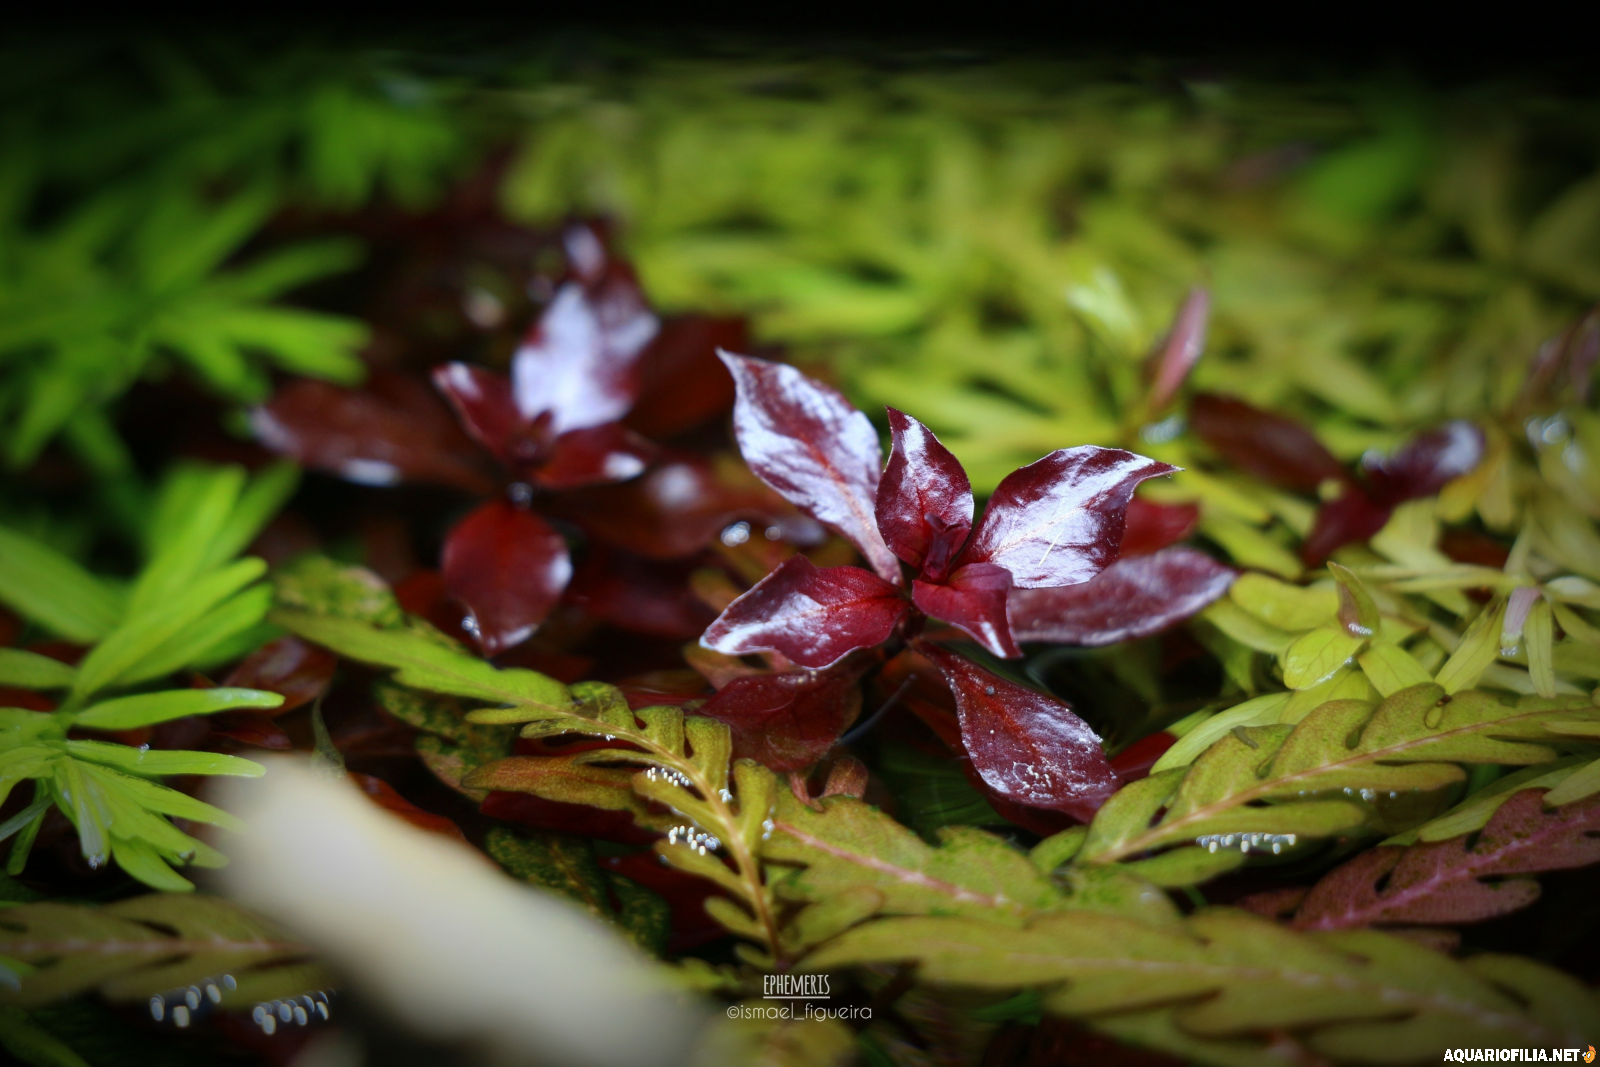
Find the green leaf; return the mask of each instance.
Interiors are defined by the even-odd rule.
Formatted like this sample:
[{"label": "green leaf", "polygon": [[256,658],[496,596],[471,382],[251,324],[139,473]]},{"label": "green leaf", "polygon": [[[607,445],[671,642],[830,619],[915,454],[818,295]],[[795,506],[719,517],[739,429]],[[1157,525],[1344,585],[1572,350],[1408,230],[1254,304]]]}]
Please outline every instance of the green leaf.
[{"label": "green leaf", "polygon": [[446,648],[427,637],[414,632],[383,630],[355,620],[317,616],[281,609],[269,616],[274,622],[304,638],[349,658],[396,669],[395,680],[404,685],[505,705],[522,718],[497,718],[497,722],[524,721],[571,713],[573,705],[566,686],[544,675],[524,669],[498,669],[483,660]]},{"label": "green leaf", "polygon": [[153,649],[120,679],[122,685],[132,685],[164,676],[214,657],[218,650],[223,650],[241,636],[255,632],[262,623],[272,603],[272,590],[262,584],[249,587],[221,603]]},{"label": "green leaf", "polygon": [[103,907],[45,902],[6,908],[0,935],[0,953],[35,965],[18,993],[5,995],[7,1001],[25,1006],[49,1005],[94,989],[115,1003],[139,1002],[173,989],[231,974],[237,981],[237,988],[217,987],[222,1007],[247,1007],[259,999],[303,993],[332,985],[327,975],[281,966],[307,956],[307,949],[225,899],[200,895],[148,894]]},{"label": "green leaf", "polygon": [[76,725],[105,730],[127,730],[192,715],[210,714],[235,708],[271,708],[280,706],[285,699],[276,693],[248,689],[219,687],[211,689],[172,690],[119,698],[99,703],[74,714],[73,721]]},{"label": "green leaf", "polygon": [[596,860],[592,843],[587,838],[551,833],[517,835],[500,826],[491,830],[485,840],[485,848],[491,857],[517,879],[554,891],[570,899],[597,917],[617,925],[645,950],[658,955],[664,950],[669,929],[668,905],[660,897],[601,867]]},{"label": "green leaf", "polygon": [[1492,604],[1484,609],[1468,628],[1457,647],[1436,675],[1437,683],[1449,694],[1474,686],[1500,653],[1500,639],[1505,610],[1504,598],[1497,598]]},{"label": "green leaf", "polygon": [[1374,641],[1357,659],[1370,682],[1380,695],[1386,697],[1411,686],[1432,682],[1432,677],[1412,655],[1397,645],[1384,641]]},{"label": "green leaf", "polygon": [[1343,626],[1323,626],[1305,634],[1294,641],[1284,652],[1284,683],[1292,689],[1307,689],[1331,678],[1338,669],[1348,663],[1367,643],[1368,638],[1352,635]]},{"label": "green leaf", "polygon": [[404,614],[388,585],[377,575],[365,568],[341,564],[321,555],[305,555],[274,571],[273,584],[278,604],[310,616],[343,619],[369,623],[381,629],[397,629],[405,624]]},{"label": "green leaf", "polygon": [[1229,598],[1240,607],[1269,625],[1281,630],[1298,633],[1331,623],[1336,619],[1339,606],[1338,591],[1326,584],[1308,587],[1293,585],[1259,573],[1247,573],[1240,576],[1229,589]]},{"label": "green leaf", "polygon": [[762,848],[763,859],[772,863],[805,865],[781,883],[782,895],[819,902],[842,890],[865,886],[881,893],[886,914],[959,914],[988,916],[993,922],[1025,922],[1029,915],[1063,906],[1066,898],[1027,857],[1000,838],[971,827],[946,827],[940,831],[941,846],[931,847],[899,823],[861,801],[843,797],[822,798],[820,813],[802,804],[787,793],[779,793],[771,836]]},{"label": "green leaf", "polygon": [[0,685],[13,686],[30,689],[49,689],[68,688],[72,685],[77,673],[75,668],[45,656],[19,649],[0,648]]},{"label": "green leaf", "polygon": [[123,613],[119,597],[77,564],[49,548],[0,525],[0,601],[59,636],[75,643],[88,644],[103,638],[115,628]]},{"label": "green leaf", "polygon": [[191,774],[260,777],[264,772],[262,765],[240,757],[217,753],[174,750],[159,750],[95,741],[70,740],[64,743],[67,753],[75,758],[101,764],[142,776],[187,775]]},{"label": "green leaf", "polygon": [[80,702],[135,670],[144,659],[214,607],[262,575],[266,565],[257,559],[245,559],[196,580],[183,592],[137,616],[132,615],[90,652],[79,665],[78,678],[71,692],[71,700]]}]

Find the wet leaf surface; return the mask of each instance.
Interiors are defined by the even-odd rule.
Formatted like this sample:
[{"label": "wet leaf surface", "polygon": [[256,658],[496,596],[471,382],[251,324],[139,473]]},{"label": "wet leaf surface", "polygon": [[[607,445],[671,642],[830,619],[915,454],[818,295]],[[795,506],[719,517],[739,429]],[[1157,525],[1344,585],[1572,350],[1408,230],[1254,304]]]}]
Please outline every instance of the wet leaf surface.
[{"label": "wet leaf surface", "polygon": [[1080,645],[1104,645],[1156,633],[1194,614],[1226,593],[1236,572],[1197,550],[1174,546],[1149,555],[1121,559],[1087,582],[1067,587],[1011,590],[1010,597],[1011,626],[1017,641],[1043,641]]},{"label": "wet leaf surface", "polygon": [[1119,785],[1095,733],[1064,703],[1001,678],[957,654],[928,642],[921,642],[921,651],[940,668],[955,695],[960,723],[962,744],[985,783],[999,796],[1022,805],[1062,812],[1087,822]]},{"label": "wet leaf surface", "polygon": [[803,770],[825,755],[859,714],[862,700],[858,683],[863,667],[842,665],[829,670],[757,674],[730,679],[698,712],[727,724],[733,732],[734,757],[754,759],[777,771]]},{"label": "wet leaf surface", "polygon": [[1482,431],[1469,421],[1457,420],[1416,436],[1391,455],[1363,463],[1364,472],[1372,489],[1371,495],[1375,501],[1391,507],[1404,501],[1435,495],[1450,481],[1474,470],[1482,460],[1485,449],[1485,439]]},{"label": "wet leaf surface", "polygon": [[278,391],[268,403],[253,410],[250,421],[259,440],[270,449],[303,464],[363,485],[393,485],[403,481],[434,483],[480,494],[492,493],[494,484],[482,467],[481,454],[456,424],[446,406],[421,382],[394,372],[374,372],[363,389],[348,389],[306,377],[293,380]]},{"label": "wet leaf surface", "polygon": [[468,610],[466,628],[475,636],[485,653],[492,656],[525,640],[533,634],[559,600],[571,577],[572,567],[565,542],[540,516],[504,500],[494,500],[475,509],[452,530],[445,543],[441,568],[449,593]]},{"label": "wet leaf surface", "polygon": [[920,422],[890,407],[888,415],[892,439],[891,452],[877,491],[875,509],[877,524],[889,548],[930,582],[942,582],[971,530],[974,511],[973,495],[967,475],[954,455]]},{"label": "wet leaf surface", "polygon": [[1020,658],[1021,652],[1016,645],[1008,615],[1008,596],[1013,590],[1011,573],[1003,567],[988,563],[969,563],[952,574],[946,584],[935,584],[918,580],[913,583],[913,601],[919,609],[966,632],[992,653],[1003,658]]},{"label": "wet leaf surface", "polygon": [[733,603],[706,631],[702,642],[714,651],[735,655],[766,650],[777,651],[798,665],[813,668],[827,667],[854,649],[874,646],[887,639],[911,607],[896,588],[870,572],[856,567],[817,568],[804,556],[794,556]]},{"label": "wet leaf surface", "polygon": [[1176,468],[1120,449],[1082,446],[1059,450],[1006,476],[995,490],[973,535],[958,560],[958,566],[983,561],[1007,568],[1019,588],[1068,585],[1088,580],[1117,558],[1124,529],[1126,507],[1140,481],[1170,473]]},{"label": "wet leaf surface", "polygon": [[738,389],[733,423],[740,451],[753,473],[809,516],[837,530],[857,547],[879,575],[892,582],[900,581],[899,565],[879,531],[875,512],[882,457],[877,434],[869,420],[839,393],[790,366],[724,352],[723,356]]}]

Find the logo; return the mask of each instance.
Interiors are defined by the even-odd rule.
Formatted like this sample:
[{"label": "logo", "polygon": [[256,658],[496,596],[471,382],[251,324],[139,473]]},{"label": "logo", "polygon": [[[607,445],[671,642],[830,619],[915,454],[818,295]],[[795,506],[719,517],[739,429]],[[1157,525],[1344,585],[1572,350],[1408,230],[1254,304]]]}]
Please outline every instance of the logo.
[{"label": "logo", "polygon": [[829,985],[830,976],[825,974],[777,974],[763,976],[763,999],[826,999],[831,995]]},{"label": "logo", "polygon": [[1584,1063],[1593,1063],[1596,1057],[1596,1050],[1594,1046],[1590,1045],[1583,1055]]}]

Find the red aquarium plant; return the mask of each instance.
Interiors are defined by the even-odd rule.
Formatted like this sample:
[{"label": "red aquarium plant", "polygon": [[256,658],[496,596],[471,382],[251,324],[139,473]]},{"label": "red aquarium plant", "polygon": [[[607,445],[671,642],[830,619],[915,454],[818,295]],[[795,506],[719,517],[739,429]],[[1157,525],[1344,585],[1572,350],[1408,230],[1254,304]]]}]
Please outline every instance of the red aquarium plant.
[{"label": "red aquarium plant", "polygon": [[[695,315],[664,320],[651,309],[631,268],[609,250],[601,227],[581,222],[562,232],[568,269],[511,360],[510,376],[458,361],[434,367],[432,381],[457,415],[459,428],[421,382],[394,371],[376,372],[366,390],[354,391],[306,379],[293,381],[253,415],[258,436],[273,449],[352,481],[378,485],[421,480],[494,497],[467,514],[446,536],[441,563],[445,588],[466,612],[464,625],[488,656],[510,649],[535,633],[576,578],[566,538],[545,519],[553,512],[626,551],[613,556],[630,572],[650,569],[638,555],[667,560],[691,555],[736,519],[749,517],[794,533],[780,503],[763,488],[734,485],[709,456],[660,446],[647,435],[667,439],[727,409],[733,386],[714,354],[717,345],[744,343],[743,321]],[[599,556],[576,576],[593,600],[607,589],[607,556]],[[594,494],[634,483],[625,498]],[[498,480],[484,461],[485,451],[501,472]]]},{"label": "red aquarium plant", "polygon": [[704,647],[726,655],[774,652],[801,668],[826,671],[857,650],[912,643],[938,667],[955,696],[963,746],[987,786],[1006,800],[1086,817],[1115,789],[1116,779],[1092,730],[1062,702],[1011,682],[920,635],[930,616],[954,625],[999,658],[1020,657],[1009,604],[1014,590],[1062,589],[1087,584],[1117,559],[1130,500],[1139,482],[1177,469],[1124,450],[1084,446],[1057,451],[1003,479],[977,522],[970,483],[958,460],[917,420],[890,408],[891,454],[885,467],[876,431],[866,417],[834,390],[785,365],[723,352],[738,389],[733,421],[740,449],[755,474],[792,503],[854,543],[872,569],[850,566],[818,568],[805,556],[793,556],[729,606],[701,638]]}]

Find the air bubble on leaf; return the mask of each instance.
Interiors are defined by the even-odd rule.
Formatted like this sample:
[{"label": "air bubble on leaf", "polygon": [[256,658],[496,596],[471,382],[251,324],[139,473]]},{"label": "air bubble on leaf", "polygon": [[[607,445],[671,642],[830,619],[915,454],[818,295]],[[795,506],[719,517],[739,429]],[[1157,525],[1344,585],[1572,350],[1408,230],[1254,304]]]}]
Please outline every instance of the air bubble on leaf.
[{"label": "air bubble on leaf", "polygon": [[172,1011],[172,1017],[175,1025],[181,1028],[185,1028],[189,1025],[190,1019],[190,1011],[185,1005],[176,1005]]},{"label": "air bubble on leaf", "polygon": [[154,1021],[158,1022],[163,1021],[165,1014],[165,1003],[164,998],[158,995],[150,997],[149,1006],[151,1015]]},{"label": "air bubble on leaf", "polygon": [[1180,436],[1186,428],[1186,422],[1181,416],[1173,415],[1156,422],[1147,424],[1140,429],[1140,439],[1150,444],[1163,444],[1168,443]]},{"label": "air bubble on leaf", "polygon": [[382,487],[398,485],[402,478],[401,470],[391,463],[365,458],[351,458],[338,465],[338,472],[344,479],[357,484]]},{"label": "air bubble on leaf", "polygon": [[745,521],[738,521],[725,528],[721,533],[720,538],[723,544],[730,547],[734,547],[747,543],[750,538],[750,524]]},{"label": "air bubble on leaf", "polygon": [[507,494],[512,503],[520,507],[527,507],[531,502],[534,495],[534,487],[527,482],[512,482],[507,488]]}]

